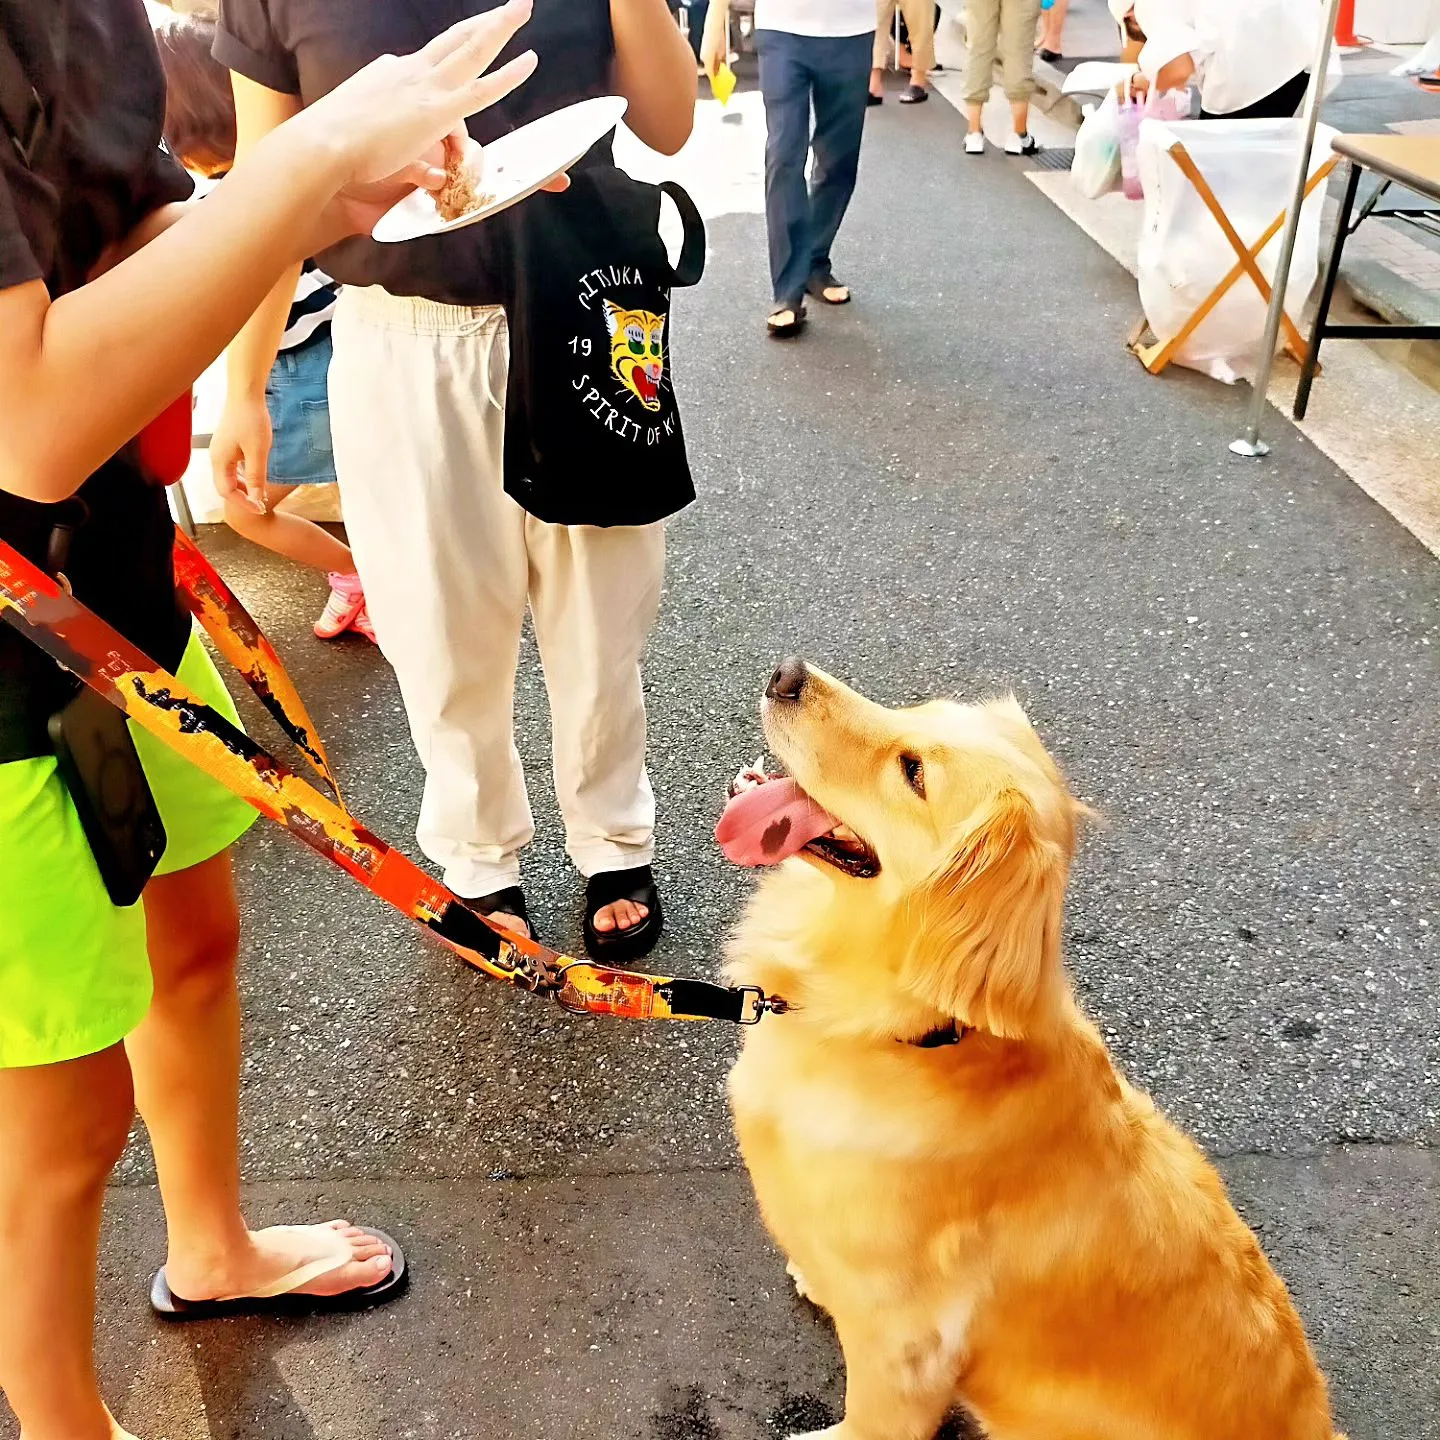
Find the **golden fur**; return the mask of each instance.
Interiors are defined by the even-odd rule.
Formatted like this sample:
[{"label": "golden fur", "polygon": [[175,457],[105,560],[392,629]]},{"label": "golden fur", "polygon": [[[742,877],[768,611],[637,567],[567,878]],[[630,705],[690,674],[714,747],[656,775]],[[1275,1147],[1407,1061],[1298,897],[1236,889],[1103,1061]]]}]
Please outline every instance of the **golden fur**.
[{"label": "golden fur", "polygon": [[[827,1440],[929,1440],[956,1402],[973,1413],[991,1440],[1333,1440],[1325,1385],[1287,1293],[1199,1149],[1117,1072],[1096,1029],[1079,1010],[1061,963],[1062,905],[1081,808],[1014,700],[888,711],[813,670],[797,703],[766,702],[769,744],[806,791],[875,850],[883,868],[874,879],[851,878],[817,858],[789,860],[763,880],[731,943],[731,978],[787,998],[796,1008],[751,1030],[729,1081],[737,1132],[764,1217],[802,1289],[835,1320],[847,1367],[846,1417]],[[953,1019],[972,1029],[952,1046],[925,1049],[908,1042]],[[923,765],[923,796],[913,783],[916,759]]]}]

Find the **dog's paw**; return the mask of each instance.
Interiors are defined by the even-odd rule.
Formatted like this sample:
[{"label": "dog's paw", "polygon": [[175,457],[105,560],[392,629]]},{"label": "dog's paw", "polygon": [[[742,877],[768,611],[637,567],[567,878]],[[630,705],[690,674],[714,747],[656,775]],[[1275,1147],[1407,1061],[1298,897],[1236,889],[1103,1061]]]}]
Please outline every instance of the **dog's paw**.
[{"label": "dog's paw", "polygon": [[[805,1277],[793,1261],[787,1261],[786,1271],[793,1283],[796,1292],[799,1297],[815,1304],[814,1298],[807,1284]],[[818,1435],[830,1432],[813,1432]],[[795,1440],[795,1436],[790,1439]]]}]

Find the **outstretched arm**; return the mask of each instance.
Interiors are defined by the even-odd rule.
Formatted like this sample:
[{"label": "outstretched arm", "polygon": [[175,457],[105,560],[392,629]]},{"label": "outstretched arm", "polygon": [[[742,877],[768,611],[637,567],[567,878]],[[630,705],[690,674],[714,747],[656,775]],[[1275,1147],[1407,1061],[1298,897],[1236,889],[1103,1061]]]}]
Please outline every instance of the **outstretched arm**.
[{"label": "outstretched arm", "polygon": [[529,0],[513,0],[502,8],[459,24],[411,57],[384,56],[259,144],[206,202],[97,279],[52,302],[44,283],[32,280],[0,291],[0,489],[39,501],[62,500],[191,384],[255,310],[285,268],[345,234],[362,229],[416,182],[438,187],[444,176],[423,160],[466,116],[494,102],[525,79],[535,66],[532,53],[485,77],[481,74],[530,13]]}]

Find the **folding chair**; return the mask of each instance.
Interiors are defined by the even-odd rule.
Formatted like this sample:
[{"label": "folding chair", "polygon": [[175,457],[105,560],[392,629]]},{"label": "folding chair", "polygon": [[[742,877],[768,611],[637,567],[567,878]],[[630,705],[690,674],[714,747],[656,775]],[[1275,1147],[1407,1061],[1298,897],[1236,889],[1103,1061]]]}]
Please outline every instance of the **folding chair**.
[{"label": "folding chair", "polygon": [[[1247,275],[1255,285],[1267,306],[1273,290],[1259,267],[1258,258],[1284,226],[1287,212],[1283,208],[1253,246],[1247,247],[1182,141],[1176,140],[1166,151],[1197,193],[1237,256],[1237,262],[1173,336],[1163,341],[1144,341],[1149,331],[1147,321],[1142,317],[1128,339],[1128,347],[1151,374],[1160,374],[1231,289]],[[1310,349],[1288,313],[1282,315],[1286,350],[1303,366]],[[1340,160],[1334,154],[1313,173],[1304,192],[1306,199],[1327,180]]]}]

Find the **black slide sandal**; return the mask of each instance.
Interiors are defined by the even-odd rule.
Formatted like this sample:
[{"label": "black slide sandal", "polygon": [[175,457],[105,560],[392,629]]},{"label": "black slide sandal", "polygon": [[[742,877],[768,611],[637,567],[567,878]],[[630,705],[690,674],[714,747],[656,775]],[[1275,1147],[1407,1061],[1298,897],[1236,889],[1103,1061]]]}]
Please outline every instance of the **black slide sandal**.
[{"label": "black slide sandal", "polygon": [[[651,866],[646,865],[625,870],[602,872],[587,879],[583,932],[587,951],[594,959],[612,964],[619,964],[647,955],[659,938],[663,925],[661,905]],[[638,924],[627,928],[601,932],[595,928],[594,919],[599,910],[620,900],[627,900],[647,908],[647,917]]]},{"label": "black slide sandal", "polygon": [[[807,323],[806,307],[798,303],[778,305],[767,318],[767,330],[772,339],[789,339],[799,335]],[[782,323],[776,323],[776,317],[786,313],[792,314],[792,320]]]},{"label": "black slide sandal", "polygon": [[[830,270],[812,275],[807,283],[807,293],[826,304],[837,306],[851,303],[852,295],[849,285],[839,281]],[[829,290],[842,290],[846,292],[843,298],[835,299],[825,293]]]},{"label": "black slide sandal", "polygon": [[298,1316],[333,1313],[347,1313],[371,1308],[399,1297],[408,1288],[409,1274],[405,1254],[391,1236],[380,1230],[367,1227],[355,1227],[388,1247],[392,1257],[391,1269],[385,1277],[374,1285],[349,1290],[333,1296],[288,1293],[267,1297],[239,1297],[225,1300],[189,1301],[173,1294],[169,1286],[164,1266],[154,1275],[150,1290],[150,1305],[157,1317],[170,1322],[183,1322],[220,1319],[243,1316]]},{"label": "black slide sandal", "polygon": [[536,939],[535,928],[529,915],[524,893],[517,884],[476,899],[467,900],[466,904],[477,913],[486,916],[501,914],[512,916],[524,922],[529,938]]}]

